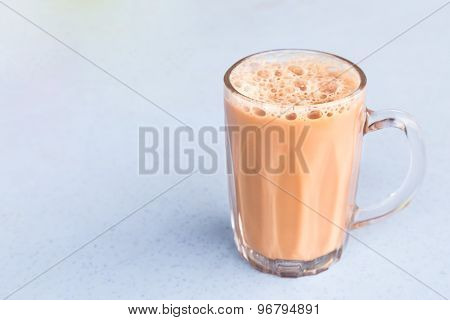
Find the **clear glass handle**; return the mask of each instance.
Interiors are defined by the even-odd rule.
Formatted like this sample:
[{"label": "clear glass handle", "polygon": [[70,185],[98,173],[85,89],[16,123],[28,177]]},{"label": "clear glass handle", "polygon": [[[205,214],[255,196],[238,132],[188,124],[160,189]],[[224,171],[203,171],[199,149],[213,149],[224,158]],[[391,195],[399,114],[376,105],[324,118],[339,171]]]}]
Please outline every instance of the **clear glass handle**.
[{"label": "clear glass handle", "polygon": [[368,116],[365,134],[386,128],[397,128],[403,131],[407,138],[410,149],[410,160],[409,169],[405,179],[397,191],[390,194],[385,200],[378,204],[367,208],[358,208],[355,216],[361,216],[363,220],[356,221],[352,224],[351,229],[358,228],[386,217],[402,209],[408,205],[413,197],[424,176],[425,166],[425,150],[418,125],[409,115],[403,112],[395,110],[388,110],[376,111],[368,110]]}]

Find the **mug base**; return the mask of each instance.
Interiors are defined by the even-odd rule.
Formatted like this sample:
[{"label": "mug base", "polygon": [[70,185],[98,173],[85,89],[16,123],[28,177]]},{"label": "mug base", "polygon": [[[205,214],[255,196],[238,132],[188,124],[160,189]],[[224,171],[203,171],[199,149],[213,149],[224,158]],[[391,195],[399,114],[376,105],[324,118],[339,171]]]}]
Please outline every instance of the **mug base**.
[{"label": "mug base", "polygon": [[244,246],[245,245],[238,244],[238,249],[240,253],[253,267],[262,272],[284,277],[288,277],[295,278],[305,276],[315,275],[327,270],[331,265],[339,260],[342,254],[342,247],[322,256],[310,261],[296,260],[270,259],[251,249]]}]

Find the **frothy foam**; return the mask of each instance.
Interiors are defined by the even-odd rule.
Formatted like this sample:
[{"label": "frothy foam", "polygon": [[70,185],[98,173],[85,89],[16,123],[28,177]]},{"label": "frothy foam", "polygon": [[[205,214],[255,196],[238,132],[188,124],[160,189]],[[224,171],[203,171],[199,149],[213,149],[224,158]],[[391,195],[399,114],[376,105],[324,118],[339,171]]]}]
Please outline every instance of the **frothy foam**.
[{"label": "frothy foam", "polygon": [[[282,114],[289,120],[300,118],[318,119],[324,116],[330,117],[335,113],[342,113],[350,104],[338,104],[331,106],[333,101],[337,101],[349,96],[357,90],[360,84],[360,78],[358,72],[348,63],[332,56],[320,55],[313,52],[276,52],[254,55],[244,60],[231,71],[230,78],[230,83],[239,93],[251,99],[261,102],[260,106],[247,106],[243,108],[259,116],[270,114],[278,116]],[[274,112],[274,108],[269,108],[268,105],[277,107],[281,110],[291,107],[293,112]],[[318,108],[321,104],[329,105],[324,108]]]}]

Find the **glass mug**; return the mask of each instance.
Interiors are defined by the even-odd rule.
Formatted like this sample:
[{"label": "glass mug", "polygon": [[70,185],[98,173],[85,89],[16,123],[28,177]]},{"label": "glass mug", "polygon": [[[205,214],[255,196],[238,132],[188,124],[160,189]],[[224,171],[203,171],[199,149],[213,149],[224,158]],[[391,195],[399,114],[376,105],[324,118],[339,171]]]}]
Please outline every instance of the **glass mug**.
[{"label": "glass mug", "polygon": [[[224,77],[225,87],[224,91],[225,119],[227,127],[227,160],[229,171],[229,194],[234,237],[239,253],[252,265],[261,271],[285,277],[296,277],[315,274],[327,270],[331,264],[339,260],[348,237],[348,231],[379,220],[405,207],[411,200],[424,175],[425,153],[418,126],[409,115],[397,110],[372,111],[365,106],[366,76],[358,66],[343,58],[332,54],[310,50],[274,50],[254,54],[242,59],[229,68]],[[397,128],[405,133],[410,149],[410,164],[408,174],[399,189],[379,204],[368,208],[359,208],[355,203],[362,140],[364,135],[385,128]],[[273,166],[274,161],[285,166]],[[293,143],[291,138],[299,140]]]}]

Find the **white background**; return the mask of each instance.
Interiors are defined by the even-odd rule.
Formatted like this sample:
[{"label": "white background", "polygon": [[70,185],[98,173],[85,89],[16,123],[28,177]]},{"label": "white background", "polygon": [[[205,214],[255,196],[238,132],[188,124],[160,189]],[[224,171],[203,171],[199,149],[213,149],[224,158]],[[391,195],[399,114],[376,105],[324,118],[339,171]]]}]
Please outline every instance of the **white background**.
[{"label": "white background", "polygon": [[[138,175],[138,126],[178,126],[177,122],[0,3],[0,246],[0,296],[4,298],[183,177],[176,174]],[[32,1],[4,1],[31,20],[195,129],[205,125],[219,126],[223,124],[222,77],[227,67],[243,56],[258,51],[277,48],[306,48],[330,51],[357,62],[441,5],[444,1],[268,1],[90,1],[86,0]],[[242,299],[436,299],[440,296],[360,244],[350,239],[342,260],[328,271],[317,276],[298,279],[282,279],[257,272],[239,257],[234,246],[229,218],[222,137],[215,148],[220,154],[221,170],[215,175],[194,175],[128,219],[9,297],[13,299],[193,299]],[[450,10],[448,6],[360,64],[368,78],[368,104],[372,109],[399,108],[413,114],[422,126],[427,149],[428,164],[425,182],[413,203],[400,214],[378,224],[355,231],[357,237],[445,296],[450,296],[450,195],[450,148],[448,126],[450,115],[449,83],[450,71]],[[380,200],[398,186],[406,171],[408,153],[402,133],[389,130],[366,137],[358,200],[363,205]]]}]

